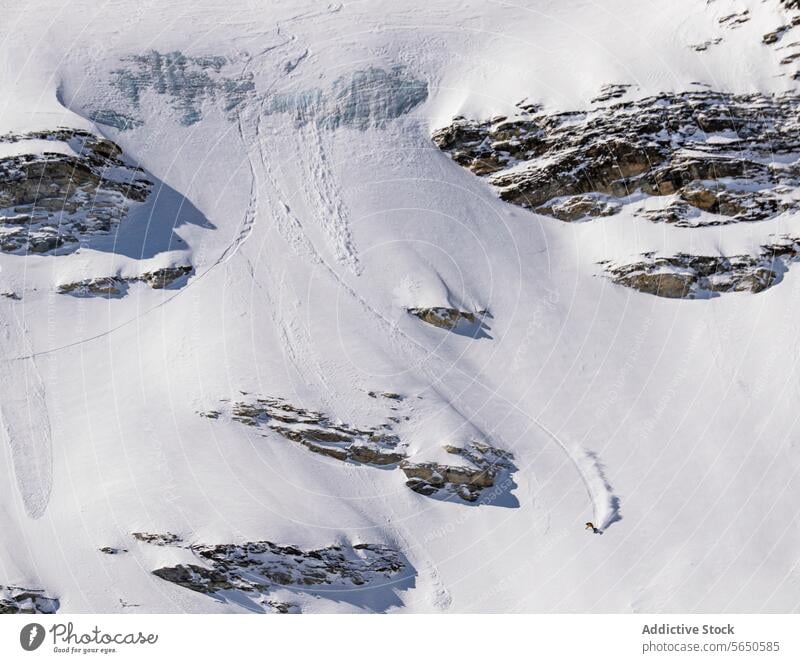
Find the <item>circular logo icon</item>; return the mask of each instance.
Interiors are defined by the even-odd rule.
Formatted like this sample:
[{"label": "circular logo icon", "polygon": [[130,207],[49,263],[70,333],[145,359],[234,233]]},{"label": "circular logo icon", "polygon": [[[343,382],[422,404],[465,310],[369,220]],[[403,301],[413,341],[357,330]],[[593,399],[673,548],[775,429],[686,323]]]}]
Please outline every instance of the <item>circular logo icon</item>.
[{"label": "circular logo icon", "polygon": [[20,643],[23,649],[27,651],[34,651],[43,643],[45,636],[45,630],[43,626],[35,623],[24,625],[20,633]]}]

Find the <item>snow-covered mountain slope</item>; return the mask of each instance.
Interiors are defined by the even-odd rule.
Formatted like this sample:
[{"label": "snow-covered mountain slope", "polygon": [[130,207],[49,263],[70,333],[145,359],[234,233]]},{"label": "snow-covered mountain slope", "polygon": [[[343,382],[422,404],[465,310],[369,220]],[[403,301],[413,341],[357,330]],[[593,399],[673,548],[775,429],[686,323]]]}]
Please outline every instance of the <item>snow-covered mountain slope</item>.
[{"label": "snow-covered mountain slope", "polygon": [[0,386],[0,610],[81,612],[578,611],[793,611],[797,606],[798,339],[800,298],[797,97],[800,10],[792,0],[530,1],[521,5],[452,0],[353,3],[153,2],[69,6],[48,0],[3,7],[0,80],[0,312],[3,376]]}]

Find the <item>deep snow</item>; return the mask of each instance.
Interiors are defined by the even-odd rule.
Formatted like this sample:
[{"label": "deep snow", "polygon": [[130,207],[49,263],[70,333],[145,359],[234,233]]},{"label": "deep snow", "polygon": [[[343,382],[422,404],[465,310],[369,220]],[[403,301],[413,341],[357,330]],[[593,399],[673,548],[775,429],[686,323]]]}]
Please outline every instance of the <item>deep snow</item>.
[{"label": "deep snow", "polygon": [[[162,581],[150,571],[189,559],[186,550],[137,543],[131,532],[174,532],[200,545],[263,540],[316,548],[342,541],[398,547],[417,574],[391,601],[336,600],[308,592],[285,592],[307,612],[383,609],[414,611],[792,611],[797,608],[798,354],[800,270],[790,270],[775,289],[699,301],[669,301],[626,290],[601,277],[597,263],[654,250],[733,253],[749,250],[771,234],[796,230],[796,217],[716,228],[677,228],[624,215],[571,225],[504,204],[487,183],[457,166],[430,141],[431,132],[459,114],[479,118],[510,112],[524,98],[556,111],[586,108],[606,83],[631,83],[634,97],[690,89],[697,81],[724,91],[781,93],[797,86],[760,36],[784,23],[777,4],[751,0],[472,2],[218,3],[181,1],[71,5],[49,1],[6,5],[0,33],[0,133],[66,127],[90,129],[111,139],[164,186],[164,197],[138,209],[108,245],[56,256],[0,256],[0,291],[15,291],[22,300],[0,298],[3,450],[0,461],[0,583],[41,589],[60,600],[61,612],[219,612],[248,610]],[[369,397],[368,391],[404,394],[400,434],[415,461],[448,461],[442,446],[484,439],[516,456],[514,502],[474,504],[423,497],[407,489],[402,473],[337,462],[225,418],[200,417],[243,392],[285,399],[345,421],[371,426],[393,414],[391,401]],[[196,271],[183,288],[154,290],[135,283],[126,297],[80,299],[56,293],[59,283],[118,273],[131,275],[189,261]],[[487,337],[475,339],[425,325],[404,310],[416,306],[489,310]],[[115,82],[134,57],[154,52],[189,56],[188,76],[149,72],[133,98]],[[137,120],[121,129],[89,120],[108,108]],[[748,7],[752,19],[734,30],[718,24],[719,18]],[[723,40],[702,52],[689,46],[719,36]],[[126,555],[102,555],[103,545],[129,549]],[[587,519],[606,529],[597,536],[583,530]]]}]

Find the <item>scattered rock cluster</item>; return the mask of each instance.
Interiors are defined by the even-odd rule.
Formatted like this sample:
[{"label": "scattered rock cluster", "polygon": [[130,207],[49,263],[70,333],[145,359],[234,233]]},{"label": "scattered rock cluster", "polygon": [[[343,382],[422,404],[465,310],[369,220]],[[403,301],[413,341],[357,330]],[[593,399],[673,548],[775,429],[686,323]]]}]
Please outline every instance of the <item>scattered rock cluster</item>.
[{"label": "scattered rock cluster", "polygon": [[722,42],[722,37],[715,37],[717,38],[708,39],[702,42],[695,44],[690,45],[690,48],[698,52],[703,52],[708,50],[712,46],[714,46]]},{"label": "scattered rock cluster", "polygon": [[726,27],[731,29],[735,29],[750,20],[750,13],[748,9],[745,10],[728,14],[720,18],[718,22],[721,26]]},{"label": "scattered rock cluster", "polygon": [[412,463],[404,460],[399,466],[408,478],[406,485],[414,491],[427,496],[453,494],[468,502],[476,502],[485,489],[493,487],[501,474],[508,474],[516,470],[513,461],[513,455],[509,452],[497,449],[481,442],[471,442],[465,448],[449,445],[445,446],[446,452],[459,456],[468,461],[469,465],[448,465],[430,462]]},{"label": "scattered rock cluster", "polygon": [[[780,56],[780,64],[786,66],[793,66],[800,57],[800,42],[796,40],[797,33],[795,29],[800,23],[800,3],[796,0],[779,0],[782,7],[788,16],[786,22],[763,35],[762,40],[764,44],[773,48]],[[792,76],[797,80],[800,76],[800,72],[795,71]],[[792,41],[791,37],[796,37]]]},{"label": "scattered rock cluster", "polygon": [[148,535],[148,543],[185,547],[196,556],[198,562],[155,569],[153,574],[165,580],[203,594],[215,595],[219,598],[243,593],[253,603],[277,612],[299,612],[296,605],[275,600],[270,594],[281,588],[313,592],[314,588],[339,589],[343,590],[397,582],[414,574],[402,554],[387,546],[376,544],[334,545],[319,549],[305,550],[293,545],[279,545],[269,541],[261,541],[236,544],[202,545],[183,545],[181,540],[170,533]]},{"label": "scattered rock cluster", "polygon": [[55,614],[59,607],[59,600],[45,596],[44,590],[0,585],[0,614]]},{"label": "scattered rock cluster", "polygon": [[779,241],[763,246],[757,255],[717,256],[698,256],[683,254],[667,257],[659,257],[652,253],[644,254],[641,260],[623,264],[606,264],[606,272],[614,282],[646,293],[668,298],[694,299],[711,297],[718,293],[739,292],[758,293],[770,287],[779,281],[789,262],[796,261],[800,252],[800,240],[782,237]]},{"label": "scattered rock cluster", "polygon": [[474,313],[447,307],[414,307],[406,309],[408,313],[433,326],[465,336],[476,338],[489,338],[487,331],[490,329],[485,320],[489,314],[485,310]]},{"label": "scattered rock cluster", "polygon": [[333,420],[322,413],[294,406],[279,398],[259,398],[249,402],[237,402],[232,405],[232,420],[252,426],[266,426],[287,439],[302,445],[310,451],[344,461],[383,466],[396,464],[405,457],[399,438],[391,432],[392,425],[388,423],[378,428],[359,428]]},{"label": "scattered rock cluster", "polygon": [[110,546],[104,546],[98,549],[104,554],[111,555],[115,555],[124,554],[128,552],[128,550],[123,548],[119,548]]},{"label": "scattered rock cluster", "polygon": [[[378,428],[359,428],[336,421],[321,413],[292,405],[280,398],[257,398],[249,401],[239,401],[232,404],[230,415],[233,421],[256,427],[265,426],[287,439],[302,445],[310,451],[344,461],[375,466],[391,466],[399,468],[407,478],[406,485],[419,494],[438,497],[455,496],[469,503],[477,502],[486,489],[494,487],[501,476],[509,476],[516,470],[511,453],[493,447],[482,441],[472,441],[464,447],[448,445],[444,447],[447,452],[460,457],[465,462],[456,466],[431,462],[409,462],[405,451],[406,446],[392,431],[392,424],[400,422],[398,417],[389,417],[389,422]],[[372,392],[367,394],[374,399],[380,397],[399,402],[405,397],[392,392]],[[218,409],[198,414],[217,421],[223,414]]]},{"label": "scattered rock cluster", "polygon": [[0,251],[20,254],[75,250],[81,241],[113,232],[128,213],[131,206],[146,201],[153,185],[142,170],[123,162],[121,150],[116,144],[86,131],[73,129],[59,129],[20,135],[7,135],[0,138],[1,143],[42,140],[65,144],[68,150],[39,153],[22,153],[0,159]]},{"label": "scattered rock cluster", "polygon": [[631,84],[607,84],[602,87],[599,95],[591,100],[591,103],[603,103],[623,97],[634,86]]},{"label": "scattered rock cluster", "polygon": [[457,326],[460,322],[465,321],[470,324],[476,323],[476,316],[474,313],[461,311],[455,309],[444,307],[431,307],[429,308],[407,308],[408,313],[415,316],[427,323],[443,329],[451,330]]},{"label": "scattered rock cluster", "polygon": [[142,281],[154,289],[161,289],[168,288],[180,279],[192,273],[193,268],[187,265],[172,267],[167,267],[144,273],[136,277],[101,277],[62,284],[58,286],[58,293],[81,297],[120,297],[126,294],[130,284]]},{"label": "scattered rock cluster", "polygon": [[167,546],[180,544],[183,540],[179,536],[170,532],[163,533],[135,532],[131,535],[138,541],[158,546]]}]

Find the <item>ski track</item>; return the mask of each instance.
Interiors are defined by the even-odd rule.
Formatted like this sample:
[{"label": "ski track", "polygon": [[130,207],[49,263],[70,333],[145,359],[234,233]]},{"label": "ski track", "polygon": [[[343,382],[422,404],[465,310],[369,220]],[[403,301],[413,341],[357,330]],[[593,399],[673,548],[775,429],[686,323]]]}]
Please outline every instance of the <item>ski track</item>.
[{"label": "ski track", "polygon": [[[306,384],[319,383],[327,392],[329,385],[314,350],[308,330],[303,323],[300,302],[292,295],[284,274],[279,278],[273,273],[267,260],[263,266],[271,282],[279,284],[278,291],[281,295],[277,303],[266,288],[260,288],[269,301],[268,311],[279,334],[284,352],[294,369]],[[258,119],[254,139],[245,141],[245,145],[254,145],[257,150],[257,160],[250,159],[254,178],[254,191],[259,192],[263,186],[268,192],[266,196],[255,195],[254,204],[256,211],[263,197],[270,203],[265,217],[273,219],[278,232],[298,259],[305,259],[314,264],[320,262],[319,256],[302,229],[302,225],[285,201],[286,195],[272,170]],[[252,262],[248,259],[251,274],[255,273]]]},{"label": "ski track", "polygon": [[3,325],[2,342],[11,354],[27,353],[28,357],[18,362],[8,362],[3,379],[0,383],[0,421],[3,436],[11,451],[12,462],[18,490],[28,516],[33,519],[39,519],[47,509],[52,491],[53,471],[52,436],[47,406],[45,387],[32,355],[26,332],[15,311],[11,309],[6,317],[10,321]]},{"label": "ski track", "polygon": [[297,153],[301,155],[311,155],[311,159],[299,158],[309,184],[305,190],[310,209],[315,210],[318,223],[330,240],[336,260],[345,265],[357,276],[362,270],[350,231],[350,213],[339,192],[340,191],[328,161],[327,153],[322,134],[316,121],[311,121],[298,134],[300,138]]},{"label": "ski track", "polygon": [[408,557],[413,563],[418,575],[425,574],[431,584],[429,595],[431,605],[438,610],[445,611],[452,605],[452,596],[442,580],[438,571],[436,563],[425,551],[425,547],[419,544],[413,545],[402,532],[402,528],[395,526],[390,520],[386,527],[391,527],[391,531],[384,534],[384,539],[399,549],[404,550]]},{"label": "ski track", "polygon": [[[371,317],[378,330],[396,351],[434,383],[438,382],[445,369],[455,369],[496,397],[497,392],[430,350],[388,320],[342,279],[335,269],[322,257],[305,231],[299,218],[293,212],[269,160],[259,114],[251,137],[241,114],[238,119],[239,133],[248,155],[252,180],[249,204],[237,236],[214,263],[197,280],[233,258],[252,235],[258,214],[262,184],[268,192],[269,214],[278,232],[298,258],[322,266],[333,281]],[[320,209],[318,223],[333,246],[335,259],[357,276],[362,270],[350,235],[348,210],[338,194],[322,136],[316,123],[310,122],[301,134],[304,143],[313,149],[297,150],[298,154],[309,153],[315,156],[309,160],[301,159],[303,171],[311,185],[306,189],[311,209]],[[5,430],[14,451],[15,469],[28,512],[34,517],[40,516],[46,508],[52,481],[51,470],[52,458],[49,425],[41,429],[43,438],[35,447],[42,450],[33,455],[21,453],[19,444],[14,441],[24,427],[19,416],[4,414],[9,408],[3,406]],[[302,322],[300,302],[294,297],[278,305],[262,287],[269,301],[269,310],[280,336],[285,354],[302,380],[308,384],[318,383],[328,393],[331,385],[314,350],[309,331]],[[536,418],[515,404],[500,397],[529,420],[559,446],[573,464],[584,484],[594,509],[594,519],[604,529],[619,519],[619,500],[613,493],[596,455],[585,450],[568,445]],[[6,362],[11,371],[23,372],[26,385],[33,381],[31,416],[46,417],[44,390],[34,364],[37,355],[62,349],[58,348],[37,353],[26,347],[27,352],[6,354],[19,361]],[[64,346],[70,347],[103,337],[138,319],[140,315],[95,337]],[[169,303],[170,298],[141,315]],[[257,150],[256,159],[250,154],[251,145]],[[30,480],[33,475],[39,478],[38,482]],[[32,486],[23,490],[23,484]]]},{"label": "ski track", "polygon": [[253,162],[250,156],[244,131],[242,124],[243,122],[241,114],[237,118],[239,136],[248,158],[251,181],[250,196],[247,209],[238,233],[231,244],[225,249],[209,270],[227,262],[232,258],[252,234],[255,224],[258,200],[256,192],[256,177]]},{"label": "ski track", "polygon": [[[280,195],[269,197],[275,227],[297,257],[322,266],[335,283],[369,315],[393,348],[404,357],[408,365],[418,367],[432,383],[438,382],[446,369],[453,368],[497,397],[496,392],[463,369],[449,363],[401,330],[396,324],[388,320],[342,279],[336,271],[316,250],[303,229],[303,225]],[[504,397],[499,397],[541,430],[562,449],[580,476],[594,510],[594,519],[605,528],[619,520],[619,498],[614,495],[596,457],[585,450],[568,445],[535,417]],[[286,320],[283,311],[262,287],[269,301],[268,307],[278,330],[288,357],[297,372],[307,384],[319,383],[328,391],[328,383],[314,354],[308,334],[299,332],[304,329],[297,318]],[[135,317],[98,335],[69,344],[35,353],[29,347],[24,354],[9,355],[5,363],[10,367],[19,362],[32,362],[37,356],[84,344],[107,336],[168,303],[185,289]],[[256,182],[248,216],[252,213],[252,222],[244,222],[239,236],[241,240],[229,246],[218,261],[194,280],[195,284],[216,266],[225,262],[239,251],[245,240],[251,236],[260,199]],[[276,194],[281,194],[281,188],[265,156],[261,132],[257,130],[254,144],[258,146],[261,166],[266,182]],[[308,363],[317,364],[312,373],[307,370]],[[254,273],[250,259],[250,273]],[[433,358],[439,366],[433,367]]]},{"label": "ski track", "polygon": [[[273,194],[267,197],[277,229],[298,258],[305,258],[313,264],[321,265],[337,287],[341,289],[367,313],[380,332],[410,365],[418,367],[432,383],[437,383],[447,368],[454,368],[497,397],[496,392],[466,372],[433,353],[386,318],[353,289],[319,253],[304,230],[302,221],[295,216],[286,200],[286,194],[272,168],[258,118],[254,140],[243,140],[245,145],[256,145],[258,152],[258,162],[268,189]],[[620,501],[613,493],[597,455],[564,442],[544,424],[514,403],[502,399],[529,420],[563,451],[575,469],[584,485],[593,508],[593,519],[602,531],[621,518],[619,513]],[[314,148],[318,160],[310,165],[304,162],[303,167],[313,186],[319,206],[328,211],[328,223],[320,216],[324,228],[340,249],[336,257],[356,274],[360,271],[357,257],[350,243],[346,212],[342,202],[337,197],[318,127],[312,122],[308,126],[313,127],[307,140]],[[301,320],[299,302],[295,299],[290,302],[291,314],[287,316],[287,306],[277,306],[271,300],[269,308],[286,354],[295,370],[307,384],[317,383],[323,387],[322,399],[326,402],[331,385],[314,350],[312,340]],[[251,157],[252,176],[258,177]],[[260,197],[255,195],[253,205],[258,206]],[[253,190],[260,191],[260,184],[256,182]],[[439,366],[431,367],[432,356]]]},{"label": "ski track", "polygon": [[595,452],[583,450],[584,455],[580,462],[583,467],[581,473],[587,480],[587,489],[593,500],[594,508],[594,522],[600,531],[604,531],[614,523],[622,519],[620,511],[620,499],[614,494],[613,489],[606,477],[604,466]]},{"label": "ski track", "polygon": [[[357,303],[372,320],[381,335],[389,340],[394,350],[403,357],[405,365],[414,366],[421,370],[432,384],[438,383],[447,370],[454,369],[495,396],[500,398],[537,427],[564,452],[583,482],[593,509],[593,522],[601,523],[600,530],[604,529],[620,519],[619,511],[620,499],[614,495],[597,456],[579,447],[567,444],[539,420],[483,383],[475,376],[452,364],[411,337],[373,307],[341,277],[316,249],[304,230],[302,222],[290,212],[290,207],[285,201],[285,193],[271,170],[265,147],[260,139],[254,143],[259,146],[260,158],[269,186],[275,194],[273,206],[275,211],[285,210],[286,216],[278,214],[274,216],[282,235],[298,255],[322,266],[335,285]],[[310,361],[314,366],[315,377],[328,391],[328,384],[313,351],[313,345],[304,327],[296,322],[287,322],[283,317],[284,309],[272,307],[285,349],[299,374],[308,376],[304,364]]]}]

